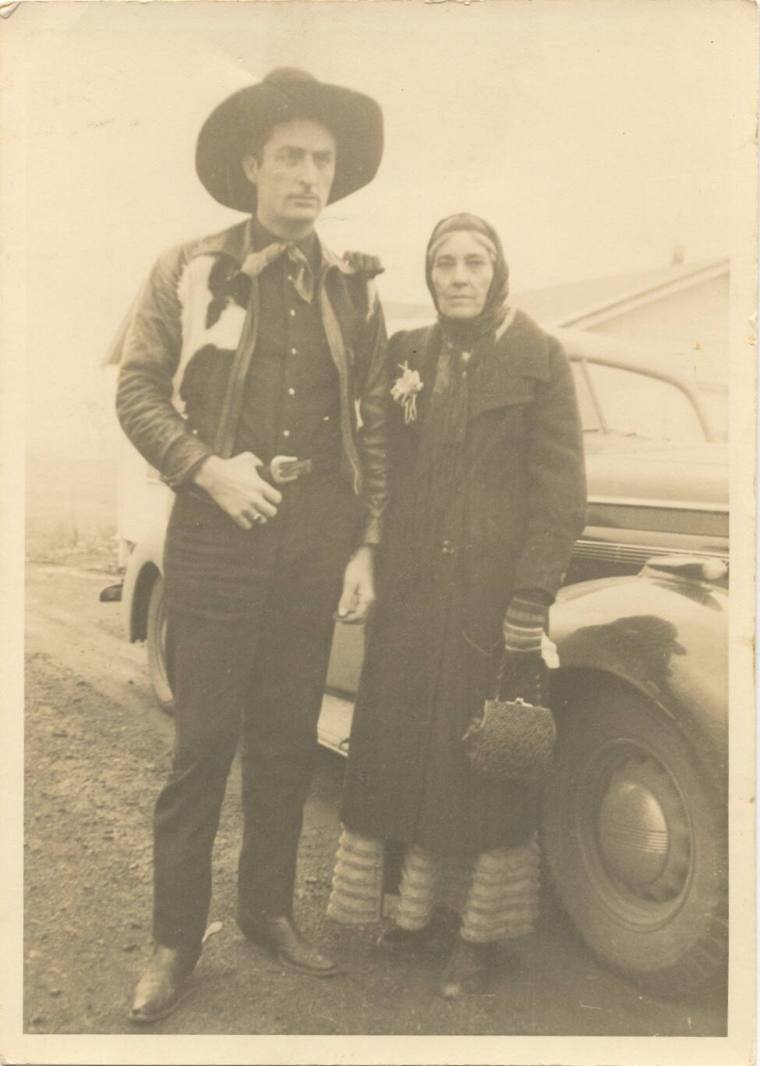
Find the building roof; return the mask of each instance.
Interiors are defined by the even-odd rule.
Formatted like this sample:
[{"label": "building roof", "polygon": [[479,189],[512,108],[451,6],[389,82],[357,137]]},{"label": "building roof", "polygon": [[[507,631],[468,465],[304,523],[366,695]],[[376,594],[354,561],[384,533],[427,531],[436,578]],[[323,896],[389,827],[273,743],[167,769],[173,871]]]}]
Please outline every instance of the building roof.
[{"label": "building roof", "polygon": [[[656,270],[610,276],[532,290],[515,292],[512,297],[513,303],[545,326],[568,326],[587,328],[645,303],[654,302],[682,289],[689,288],[712,278],[729,274],[729,262],[727,258],[717,258],[693,263],[683,263]],[[430,322],[433,316],[430,306],[396,301],[383,301],[388,321],[402,321],[409,326]]]}]

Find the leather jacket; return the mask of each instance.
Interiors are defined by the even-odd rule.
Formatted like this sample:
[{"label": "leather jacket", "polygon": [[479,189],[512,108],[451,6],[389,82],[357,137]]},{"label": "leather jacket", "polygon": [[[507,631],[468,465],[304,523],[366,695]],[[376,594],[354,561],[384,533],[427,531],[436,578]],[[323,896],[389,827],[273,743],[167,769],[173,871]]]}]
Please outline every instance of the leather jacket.
[{"label": "leather jacket", "polygon": [[[118,419],[133,445],[175,491],[191,483],[194,472],[209,455],[231,456],[239,419],[245,378],[256,341],[258,286],[256,276],[247,276],[244,267],[252,251],[250,219],[220,233],[174,247],[160,257],[138,295],[115,340],[109,361],[120,363],[116,403]],[[353,264],[321,246],[321,267],[317,287],[322,323],[339,382],[342,454],[341,469],[363,501],[366,515],[361,543],[378,544],[387,495],[386,418],[388,395],[385,322],[371,279]],[[214,440],[203,439],[182,402],[182,378],[195,352],[209,350],[226,356],[224,388],[209,389],[203,400],[203,417],[194,420],[215,427]]]}]

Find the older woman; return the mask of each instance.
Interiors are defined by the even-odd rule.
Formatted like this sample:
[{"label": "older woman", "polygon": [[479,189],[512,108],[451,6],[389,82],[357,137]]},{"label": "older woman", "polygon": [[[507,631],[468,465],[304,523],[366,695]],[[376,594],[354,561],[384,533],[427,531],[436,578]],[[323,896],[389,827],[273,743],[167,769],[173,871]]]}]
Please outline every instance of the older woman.
[{"label": "older woman", "polygon": [[387,842],[400,842],[405,848],[398,909],[380,942],[401,949],[426,939],[436,904],[453,905],[461,915],[460,932],[440,984],[447,997],[487,987],[493,943],[529,932],[537,911],[539,854],[536,838],[540,793],[534,786],[483,782],[471,771],[461,737],[491,691],[504,654],[520,694],[535,700],[547,614],[585,520],[585,486],[580,425],[570,367],[558,343],[508,302],[508,269],[498,235],[487,222],[461,213],[436,224],[426,251],[426,280],[439,317],[434,326],[394,335],[388,348],[392,377],[392,499],[379,567],[380,601],[368,646],[354,717],[342,813],[344,827],[328,914],[342,922],[364,922],[378,915]]}]

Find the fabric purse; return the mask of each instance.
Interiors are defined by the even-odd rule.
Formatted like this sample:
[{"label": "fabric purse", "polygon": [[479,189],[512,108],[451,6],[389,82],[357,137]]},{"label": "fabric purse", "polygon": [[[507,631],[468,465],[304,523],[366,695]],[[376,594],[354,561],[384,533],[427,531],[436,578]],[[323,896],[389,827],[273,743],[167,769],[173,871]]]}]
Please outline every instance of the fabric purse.
[{"label": "fabric purse", "polygon": [[[479,778],[497,781],[522,781],[536,784],[544,781],[551,767],[557,732],[553,712],[543,704],[548,686],[540,656],[519,655],[515,669],[515,656],[504,655],[495,696],[485,701],[482,713],[473,720],[463,738],[472,769]],[[527,666],[535,684],[520,686],[526,695],[530,692],[531,700],[514,694],[515,674],[524,674]]]}]

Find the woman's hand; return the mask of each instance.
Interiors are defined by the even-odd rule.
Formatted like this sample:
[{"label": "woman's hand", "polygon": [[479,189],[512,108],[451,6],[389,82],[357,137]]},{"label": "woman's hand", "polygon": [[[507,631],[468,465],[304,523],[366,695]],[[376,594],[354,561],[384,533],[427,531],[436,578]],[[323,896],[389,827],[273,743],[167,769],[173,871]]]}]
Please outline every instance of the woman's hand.
[{"label": "woman's hand", "polygon": [[348,624],[360,624],[366,621],[370,610],[375,601],[374,570],[374,549],[368,545],[363,545],[354,553],[345,570],[342,595],[335,616],[338,621]]},{"label": "woman's hand", "polygon": [[248,451],[227,459],[211,455],[195,473],[194,480],[241,529],[250,530],[254,524],[261,525],[275,516],[283,495],[259,475],[259,469],[262,465],[261,460]]}]

